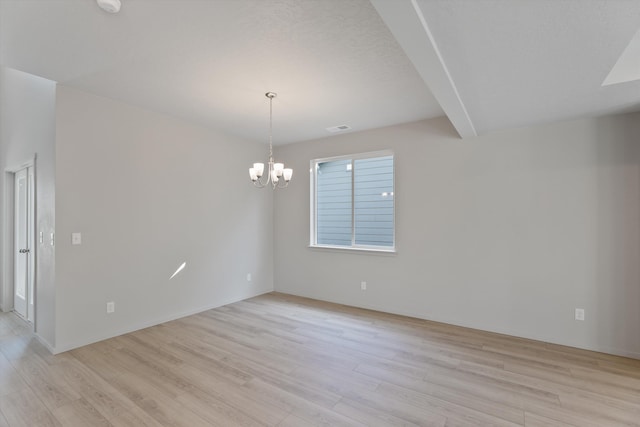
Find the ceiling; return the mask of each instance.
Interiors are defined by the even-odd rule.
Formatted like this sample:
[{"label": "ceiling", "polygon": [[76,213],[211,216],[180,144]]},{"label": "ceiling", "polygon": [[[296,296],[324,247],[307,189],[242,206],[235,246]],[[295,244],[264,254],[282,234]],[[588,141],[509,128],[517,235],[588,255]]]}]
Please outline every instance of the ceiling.
[{"label": "ceiling", "polygon": [[356,131],[447,115],[463,138],[500,129],[581,117],[640,110],[640,81],[601,85],[640,28],[640,1],[630,0],[167,0],[123,0],[119,14],[109,14],[99,9],[94,0],[0,0],[0,64],[53,80],[61,84],[195,122],[252,141],[267,141],[269,104],[263,93],[274,90],[274,145],[335,135],[325,129],[346,124]]}]

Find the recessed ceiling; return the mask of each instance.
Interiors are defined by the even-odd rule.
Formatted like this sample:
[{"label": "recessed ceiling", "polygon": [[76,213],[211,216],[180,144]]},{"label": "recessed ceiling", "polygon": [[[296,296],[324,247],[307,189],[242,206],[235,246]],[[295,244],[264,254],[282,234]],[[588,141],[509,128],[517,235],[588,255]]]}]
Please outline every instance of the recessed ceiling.
[{"label": "recessed ceiling", "polygon": [[348,122],[354,131],[444,115],[442,110],[392,35],[368,0],[217,0],[205,1],[183,0],[122,0],[122,9],[116,14],[106,13],[92,0],[22,1],[0,0],[0,64],[47,78],[68,86],[193,121],[251,140],[266,141],[268,126],[268,101],[263,94],[268,91],[279,93],[274,103],[274,145],[328,136],[327,127]]},{"label": "recessed ceiling", "polygon": [[86,91],[196,122],[249,140],[266,141],[268,126],[268,101],[263,94],[269,90],[279,93],[274,103],[274,144],[288,143],[334,135],[326,129],[348,123],[351,132],[434,117],[446,114],[462,138],[501,129],[582,117],[640,110],[640,80],[601,86],[640,28],[640,1],[606,0],[268,0],[123,0],[119,14],[106,13],[92,0],[0,0],[0,64]]}]

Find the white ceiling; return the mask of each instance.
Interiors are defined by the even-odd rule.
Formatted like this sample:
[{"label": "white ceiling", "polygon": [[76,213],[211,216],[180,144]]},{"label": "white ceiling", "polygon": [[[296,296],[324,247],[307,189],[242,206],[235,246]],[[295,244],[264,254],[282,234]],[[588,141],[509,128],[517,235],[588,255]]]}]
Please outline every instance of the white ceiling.
[{"label": "white ceiling", "polygon": [[94,0],[0,0],[0,64],[86,91],[193,121],[251,140],[266,141],[268,125],[268,102],[263,93],[274,90],[279,95],[274,102],[274,143],[288,143],[333,135],[325,128],[346,124],[356,131],[439,116],[446,114],[463,137],[499,129],[578,117],[640,110],[640,81],[600,86],[640,26],[640,1],[629,0],[122,0],[122,11],[114,16],[99,9]]}]

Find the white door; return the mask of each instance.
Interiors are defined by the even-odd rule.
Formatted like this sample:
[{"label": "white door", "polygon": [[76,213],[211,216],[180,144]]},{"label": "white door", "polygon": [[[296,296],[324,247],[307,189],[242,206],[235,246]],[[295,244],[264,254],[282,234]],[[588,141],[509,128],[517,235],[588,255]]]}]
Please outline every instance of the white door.
[{"label": "white door", "polygon": [[15,252],[14,259],[14,310],[21,316],[28,320],[33,321],[33,255],[32,251],[33,225],[33,171],[30,167],[15,173],[15,181],[14,204],[15,208],[14,225],[14,248]]}]

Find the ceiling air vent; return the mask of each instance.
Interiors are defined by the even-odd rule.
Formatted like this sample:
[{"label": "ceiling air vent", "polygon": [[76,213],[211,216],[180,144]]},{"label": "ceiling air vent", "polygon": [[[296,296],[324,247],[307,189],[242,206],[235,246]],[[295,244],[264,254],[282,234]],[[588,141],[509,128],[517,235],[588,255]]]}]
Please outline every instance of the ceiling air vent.
[{"label": "ceiling air vent", "polygon": [[328,131],[332,133],[345,131],[351,129],[351,127],[347,125],[338,125],[340,126],[329,127],[331,128],[326,128],[327,130]]}]

